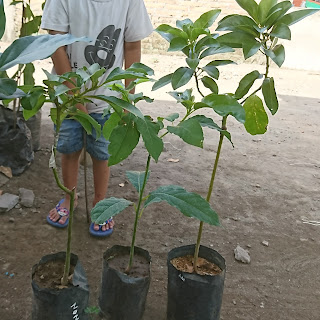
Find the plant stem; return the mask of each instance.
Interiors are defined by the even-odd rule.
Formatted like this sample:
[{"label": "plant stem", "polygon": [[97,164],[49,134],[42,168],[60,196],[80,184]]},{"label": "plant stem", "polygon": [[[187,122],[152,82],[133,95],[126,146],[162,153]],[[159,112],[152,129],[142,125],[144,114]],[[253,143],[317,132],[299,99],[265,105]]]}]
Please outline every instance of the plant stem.
[{"label": "plant stem", "polygon": [[[61,182],[58,175],[57,170],[54,166],[52,169],[53,171],[54,177],[58,187],[63,191],[70,196],[69,220],[68,226],[68,230],[67,245],[63,278],[62,276],[61,283],[62,286],[67,286],[70,269],[71,251],[72,228],[73,220],[74,203],[75,195],[75,187],[71,190],[65,187]],[[59,132],[61,124],[61,107],[56,100],[55,103],[57,110],[57,116],[56,129],[54,135],[54,148],[53,146],[54,159],[56,156],[56,146]]]},{"label": "plant stem", "polygon": [[[209,203],[212,194],[214,181],[218,165],[220,155],[223,141],[224,135],[221,131],[220,135],[218,147],[217,151],[214,165],[212,173],[207,195],[206,199]],[[194,258],[193,267],[195,272],[197,273],[197,265],[201,240],[203,228],[203,221],[201,221],[200,224],[198,232],[197,241],[194,254]],[[226,126],[227,116],[224,116],[222,120],[222,130],[227,130]]]},{"label": "plant stem", "polygon": [[138,205],[135,212],[135,218],[134,227],[130,252],[129,264],[125,271],[126,274],[129,274],[130,270],[132,266],[134,254],[134,249],[136,234],[139,217],[140,209],[141,205],[143,201],[143,195],[144,191],[147,181],[150,164],[151,159],[151,155],[149,153],[146,166],[144,179],[143,184],[141,190],[139,194],[139,198]]}]

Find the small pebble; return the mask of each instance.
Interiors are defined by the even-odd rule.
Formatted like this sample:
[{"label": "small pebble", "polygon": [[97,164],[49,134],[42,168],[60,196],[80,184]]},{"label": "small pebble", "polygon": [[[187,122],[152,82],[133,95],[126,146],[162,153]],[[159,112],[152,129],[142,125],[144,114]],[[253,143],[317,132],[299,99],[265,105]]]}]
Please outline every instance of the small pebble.
[{"label": "small pebble", "polygon": [[236,300],[234,300],[232,301],[235,306],[237,304]]},{"label": "small pebble", "polygon": [[269,242],[264,240],[263,242],[262,240],[262,245],[266,246],[267,248],[269,246]]},{"label": "small pebble", "polygon": [[9,222],[14,223],[15,221],[16,220],[12,217],[10,217],[9,220]]}]

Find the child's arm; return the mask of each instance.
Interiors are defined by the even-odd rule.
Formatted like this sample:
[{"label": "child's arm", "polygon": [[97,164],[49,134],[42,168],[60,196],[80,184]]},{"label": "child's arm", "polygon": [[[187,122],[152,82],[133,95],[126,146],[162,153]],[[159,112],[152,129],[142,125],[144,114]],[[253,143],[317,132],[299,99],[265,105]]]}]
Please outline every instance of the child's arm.
[{"label": "child's arm", "polygon": [[[134,42],[124,42],[124,63],[125,69],[129,68],[133,63],[142,61],[141,60],[141,41],[138,41]],[[133,79],[126,79],[125,82],[125,86],[127,87]],[[134,94],[134,89],[130,92]]]},{"label": "child's arm", "polygon": [[[71,72],[72,70],[69,58],[66,51],[66,47],[64,46],[59,48],[58,48],[55,53],[51,56],[54,66],[56,73],[59,75],[63,74],[67,72]],[[77,104],[76,107],[80,110],[86,113],[88,113],[88,112],[85,106],[81,104]],[[64,34],[66,33],[55,31],[50,30],[48,33],[53,35],[58,34]],[[64,84],[70,88],[74,88],[74,86],[69,82],[65,82]]]}]

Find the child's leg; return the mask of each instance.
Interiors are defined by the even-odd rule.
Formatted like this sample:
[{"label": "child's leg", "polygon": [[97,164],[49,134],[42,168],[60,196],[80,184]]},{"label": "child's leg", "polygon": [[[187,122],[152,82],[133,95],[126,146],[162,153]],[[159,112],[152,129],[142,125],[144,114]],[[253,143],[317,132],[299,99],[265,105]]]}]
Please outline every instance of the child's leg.
[{"label": "child's leg", "polygon": [[[110,168],[108,166],[107,160],[99,160],[93,157],[92,158],[93,165],[94,187],[94,194],[93,207],[98,202],[102,200],[106,197],[108,186],[110,172]],[[107,224],[103,226],[102,227],[102,231],[108,230],[109,228],[113,228],[114,224],[113,220]],[[99,230],[99,225],[94,224],[94,228],[95,230]]]},{"label": "child's leg", "polygon": [[[71,190],[77,186],[77,182],[79,165],[79,159],[83,145],[83,130],[81,124],[74,120],[70,119],[66,119],[62,122],[59,134],[59,140],[57,146],[57,150],[62,154],[61,159],[62,174],[63,178],[63,182],[66,187]],[[68,216],[60,217],[55,207],[50,211],[48,216],[50,220],[54,222],[58,221],[59,224],[64,224],[68,217]],[[66,195],[62,203],[59,204],[60,208],[64,208],[69,210],[70,206],[70,197]]]},{"label": "child's leg", "polygon": [[[92,135],[87,135],[87,151],[91,156],[93,165],[94,187],[94,193],[93,207],[98,202],[102,200],[106,197],[108,186],[110,169],[108,166],[108,157],[109,159],[108,148],[109,142],[105,140],[105,138],[101,135],[96,141],[96,133],[93,129]],[[110,115],[103,116],[102,114],[91,113],[90,115],[103,127]],[[112,221],[101,227],[101,231],[105,231],[114,227],[114,222]],[[94,223],[94,230],[98,231],[100,226]]]}]

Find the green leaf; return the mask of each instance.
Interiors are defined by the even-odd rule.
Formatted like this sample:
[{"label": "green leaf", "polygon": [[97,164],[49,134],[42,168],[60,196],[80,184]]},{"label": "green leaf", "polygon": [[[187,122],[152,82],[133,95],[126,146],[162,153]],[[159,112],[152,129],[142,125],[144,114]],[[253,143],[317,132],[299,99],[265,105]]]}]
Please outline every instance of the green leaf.
[{"label": "green leaf", "polygon": [[135,121],[137,128],[141,135],[143,139],[146,148],[148,152],[156,162],[157,162],[160,155],[163,149],[163,143],[162,139],[158,137],[158,133],[160,129],[160,127],[158,123],[152,122],[151,118],[147,116],[145,116],[143,120],[139,118],[136,118]]},{"label": "green leaf", "polygon": [[40,27],[41,21],[41,16],[37,16],[33,18],[33,20],[27,22],[22,24],[21,30],[20,32],[21,36],[29,36],[38,32]]},{"label": "green leaf", "polygon": [[218,89],[219,91],[217,83],[211,78],[207,76],[204,76],[201,80],[203,84],[206,88],[210,89],[212,93],[218,94]]},{"label": "green leaf", "polygon": [[13,94],[9,95],[3,94],[0,92],[0,100],[9,100],[18,98],[22,98],[22,97],[26,96],[25,92],[20,89],[17,89]]},{"label": "green leaf", "polygon": [[278,45],[272,50],[265,50],[266,55],[268,55],[280,68],[285,60],[285,50],[283,46],[284,45]]},{"label": "green leaf", "polygon": [[300,9],[302,10],[298,10],[285,15],[277,21],[277,24],[281,24],[281,23],[286,25],[289,26],[294,24],[308,16],[313,14],[320,11],[318,10],[320,9]]},{"label": "green leaf", "polygon": [[23,72],[23,77],[24,85],[33,85],[35,84],[35,80],[33,76],[33,75],[35,71],[34,65],[31,63],[27,63],[29,64],[26,64],[24,69]]},{"label": "green leaf", "polygon": [[188,42],[185,38],[181,37],[175,37],[170,41],[170,45],[168,51],[168,52],[181,51],[183,49],[187,46],[188,46]]},{"label": "green leaf", "polygon": [[265,78],[262,85],[262,91],[264,98],[266,104],[272,115],[274,115],[277,111],[279,106],[277,97],[274,84],[274,80],[271,76],[271,78]]},{"label": "green leaf", "polygon": [[188,18],[187,18],[183,20],[177,20],[176,22],[176,26],[181,29],[185,29],[185,27],[192,26],[193,26],[193,22]]},{"label": "green leaf", "polygon": [[268,121],[268,117],[264,109],[262,101],[258,96],[254,95],[248,98],[244,104],[243,108],[244,107],[246,115],[245,127],[247,131],[248,132],[252,135],[260,134],[264,134],[267,130]]},{"label": "green leaf", "polygon": [[82,41],[90,42],[90,39],[83,37],[75,37],[69,34],[58,34],[56,35],[49,35],[29,36],[17,39],[6,49],[0,57],[0,71],[6,70],[18,64],[25,64],[33,61],[47,58],[55,52],[59,47],[67,45],[75,42]]},{"label": "green leaf", "polygon": [[130,67],[129,70],[134,69],[139,69],[144,71],[144,73],[150,76],[153,76],[154,74],[154,70],[148,66],[144,64],[139,62],[137,62],[133,63]]},{"label": "green leaf", "polygon": [[231,135],[228,131],[224,130],[217,125],[212,119],[207,117],[203,115],[197,115],[189,119],[192,119],[197,120],[202,127],[206,127],[211,129],[216,130],[223,134],[231,143],[233,145],[232,141],[231,140]]},{"label": "green leaf", "polygon": [[276,24],[273,28],[270,34],[271,36],[283,39],[290,40],[291,40],[291,33],[290,28],[286,25],[282,23],[278,24]]},{"label": "green leaf", "polygon": [[201,69],[205,71],[209,76],[217,80],[219,79],[220,72],[219,72],[218,68],[210,63],[207,64],[207,65],[202,68]]},{"label": "green leaf", "polygon": [[189,67],[193,70],[195,70],[199,64],[200,60],[198,58],[194,59],[186,58],[186,61]]},{"label": "green leaf", "polygon": [[[45,90],[41,87],[35,87],[28,95],[22,98],[21,101],[20,101],[23,108],[23,109],[30,110],[36,109],[39,110],[42,106],[45,100],[44,91]],[[39,104],[40,102],[40,106]]]},{"label": "green leaf", "polygon": [[149,204],[165,201],[172,206],[176,208],[187,217],[193,217],[208,224],[218,226],[220,225],[218,216],[216,212],[211,208],[209,203],[203,198],[199,195],[195,193],[188,192],[183,188],[179,186],[169,185],[171,186],[164,186],[160,187],[156,190],[150,193],[148,198],[144,204],[145,209]]},{"label": "green leaf", "polygon": [[199,36],[203,34],[210,35],[210,33],[209,29],[193,28],[191,31],[190,40],[191,42],[197,40]]},{"label": "green leaf", "polygon": [[111,197],[111,198],[104,199],[98,202],[95,206],[91,211],[91,221],[94,223],[98,224],[102,224],[112,217],[113,217],[121,212],[125,209],[132,204],[132,202],[125,199]]},{"label": "green leaf", "polygon": [[247,94],[256,80],[260,78],[262,78],[261,77],[260,73],[256,70],[255,70],[246,75],[240,80],[239,85],[235,93],[235,97],[237,100],[241,98]]},{"label": "green leaf", "polygon": [[92,98],[104,101],[111,105],[114,109],[115,108],[119,107],[129,112],[142,119],[144,118],[143,114],[141,112],[138,108],[126,101],[119,98],[113,96],[99,95],[95,95],[93,96],[87,96],[87,98]]},{"label": "green leaf", "polygon": [[211,47],[208,48],[201,53],[200,58],[201,59],[202,59],[209,56],[217,54],[227,53],[234,52],[234,49],[229,46],[220,44],[219,46]]},{"label": "green leaf", "polygon": [[129,100],[133,102],[133,104],[135,104],[140,101],[142,100],[147,102],[150,103],[151,103],[155,100],[151,98],[143,95],[143,93],[131,94],[130,93],[128,94]]},{"label": "green leaf", "polygon": [[239,102],[231,96],[227,94],[221,94],[219,95],[215,94],[211,94],[201,99],[204,104],[203,108],[206,105],[211,108],[218,114],[223,117],[230,115],[231,115],[236,118],[239,122],[244,123],[245,121],[245,112],[241,104],[237,103]]},{"label": "green leaf", "polygon": [[246,11],[247,11],[250,16],[257,22],[259,22],[258,17],[258,4],[253,0],[236,0],[237,3]]},{"label": "green leaf", "polygon": [[172,74],[172,78],[171,81],[173,89],[175,90],[178,88],[183,86],[189,82],[192,77],[194,72],[192,69],[185,67],[180,67]]},{"label": "green leaf", "polygon": [[266,19],[260,24],[263,26],[267,26],[265,27],[269,28],[276,23],[278,19],[279,19],[286,14],[285,13],[292,7],[292,2],[290,1],[282,1],[271,8]]},{"label": "green leaf", "polygon": [[72,118],[78,121],[84,128],[88,134],[91,134],[92,132],[92,127],[94,127],[96,134],[96,139],[98,139],[101,135],[101,125],[88,114],[78,109],[76,109],[76,113],[74,114],[72,114]]},{"label": "green leaf", "polygon": [[261,46],[261,43],[255,40],[254,41],[245,43],[243,45],[243,51],[245,59],[247,59],[249,58],[258,52]]},{"label": "green leaf", "polygon": [[253,55],[259,50],[261,46],[260,42],[255,39],[255,36],[249,34],[245,32],[239,31],[234,31],[223,35],[219,37],[218,38],[217,40],[222,43],[235,48],[243,48],[243,51],[245,59],[249,58]]},{"label": "green leaf", "polygon": [[173,91],[168,93],[178,101],[176,102],[180,102],[182,103],[184,101],[188,101],[188,100],[192,102],[194,100],[194,96],[192,96],[192,89],[187,89],[183,92],[179,92]]},{"label": "green leaf", "polygon": [[55,97],[57,97],[71,90],[70,89],[70,88],[65,85],[65,84],[61,84],[58,86],[56,86],[54,91]]},{"label": "green leaf", "polygon": [[199,124],[203,127],[208,127],[208,128],[216,130],[220,132],[222,130],[212,119],[207,117],[203,115],[196,115],[189,119],[193,119],[199,122]]},{"label": "green leaf", "polygon": [[117,126],[121,118],[120,117],[116,112],[113,112],[110,116],[108,120],[106,122],[103,127],[102,133],[105,139],[108,140],[109,140],[112,130]]},{"label": "green leaf", "polygon": [[127,68],[129,69],[124,70],[118,67],[114,69],[113,69],[106,79],[104,83],[108,83],[113,82],[118,80],[131,79],[139,78],[148,79],[148,78],[144,70],[142,69],[133,69]]},{"label": "green leaf", "polygon": [[209,47],[219,47],[219,42],[210,35],[204,37],[198,41],[197,42],[194,50],[197,54],[204,50],[205,49]]},{"label": "green leaf", "polygon": [[201,15],[194,23],[194,28],[198,28],[202,29],[211,27],[214,22],[219,15],[221,11],[220,9],[215,9],[217,10],[211,10]]},{"label": "green leaf", "polygon": [[229,15],[222,19],[218,24],[217,31],[244,31],[258,37],[260,32],[256,31],[260,28],[257,25],[254,20],[247,16],[239,15],[235,14],[233,15]]},{"label": "green leaf", "polygon": [[273,7],[277,4],[277,0],[261,0],[258,6],[258,14],[259,20],[260,22],[264,21],[266,17],[267,17],[270,10]]},{"label": "green leaf", "polygon": [[[140,195],[145,177],[145,172],[133,171],[126,171],[126,176],[130,182],[135,188],[139,194]],[[146,180],[147,178],[147,181],[150,175],[150,171],[148,171]]]},{"label": "green leaf", "polygon": [[17,88],[17,84],[13,79],[5,78],[0,78],[0,94],[7,96],[14,94]]},{"label": "green leaf", "polygon": [[189,144],[202,148],[203,146],[203,132],[199,122],[193,119],[187,119],[179,124],[178,126],[168,126],[167,128],[168,132],[172,133],[178,136],[184,141]]},{"label": "green leaf", "polygon": [[[35,105],[31,110],[23,109],[23,116],[25,120],[27,120],[29,119],[37,113],[42,107],[46,99],[44,95],[40,96]],[[21,102],[22,104],[22,99]]]},{"label": "green leaf", "polygon": [[6,22],[6,18],[4,10],[4,5],[3,0],[0,0],[0,39],[1,39],[5,31]]},{"label": "green leaf", "polygon": [[174,38],[177,37],[183,37],[187,39],[188,37],[188,35],[184,32],[182,30],[169,26],[171,25],[166,24],[162,24],[156,28],[155,31],[160,34],[163,38],[169,42]]},{"label": "green leaf", "polygon": [[164,118],[165,119],[171,122],[173,122],[177,119],[179,118],[179,114],[177,113],[173,113],[169,115]]},{"label": "green leaf", "polygon": [[133,116],[129,113],[125,122],[115,128],[112,132],[109,139],[110,143],[108,150],[109,154],[111,155],[108,162],[109,166],[114,165],[120,162],[128,157],[132,152],[134,148],[135,148],[139,141],[140,134],[135,125],[133,121]]},{"label": "green leaf", "polygon": [[152,91],[156,90],[170,83],[171,83],[172,77],[173,74],[169,74],[161,78],[157,81],[154,84],[152,88]]},{"label": "green leaf", "polygon": [[232,64],[236,64],[237,63],[231,60],[214,60],[210,62],[210,65],[216,66],[220,66]]}]

